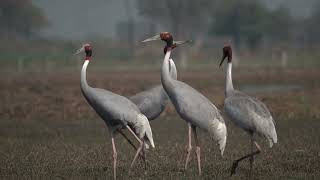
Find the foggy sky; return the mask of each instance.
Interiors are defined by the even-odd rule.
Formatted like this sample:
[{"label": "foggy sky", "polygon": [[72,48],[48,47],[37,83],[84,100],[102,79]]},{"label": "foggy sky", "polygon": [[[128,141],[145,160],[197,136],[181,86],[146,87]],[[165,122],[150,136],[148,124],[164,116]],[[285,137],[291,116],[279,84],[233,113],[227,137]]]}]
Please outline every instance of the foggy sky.
[{"label": "foggy sky", "polygon": [[[32,0],[34,4],[43,9],[51,25],[44,31],[45,35],[73,39],[81,39],[92,34],[107,37],[113,37],[115,33],[114,32],[115,27],[118,22],[122,21],[127,19],[127,17],[124,5],[125,0]],[[134,8],[132,14],[137,14]],[[132,7],[132,0],[128,0]]]},{"label": "foggy sky", "polygon": [[272,8],[273,8],[277,7],[281,5],[288,8],[291,12],[293,16],[298,17],[306,17],[310,15],[313,9],[314,5],[318,0],[261,0],[268,6]]},{"label": "foggy sky", "polygon": [[[116,24],[127,19],[127,15],[125,9],[125,0],[32,0],[35,5],[43,9],[48,18],[50,25],[43,33],[46,36],[53,37],[57,37],[69,39],[82,39],[93,34],[96,36],[113,37],[115,34],[115,28]],[[282,4],[286,7],[290,8],[291,12],[296,16],[306,16],[310,14],[313,4],[316,0],[263,0],[269,7],[273,8]],[[133,15],[137,21],[142,19],[138,17],[138,13],[134,4],[135,0],[129,0],[132,12],[128,12]]]}]

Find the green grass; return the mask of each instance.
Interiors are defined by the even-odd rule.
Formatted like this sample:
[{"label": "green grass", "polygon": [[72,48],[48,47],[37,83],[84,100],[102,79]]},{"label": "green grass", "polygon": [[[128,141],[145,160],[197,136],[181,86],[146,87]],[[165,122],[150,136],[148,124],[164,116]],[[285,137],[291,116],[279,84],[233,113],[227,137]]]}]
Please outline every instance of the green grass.
[{"label": "green grass", "polygon": [[[104,123],[87,104],[81,94],[79,87],[79,73],[60,73],[54,74],[32,73],[16,74],[10,77],[0,76],[0,151],[0,179],[112,179],[112,151],[109,133]],[[244,84],[271,84],[275,81],[282,84],[291,83],[300,84],[304,89],[287,92],[261,93],[254,94],[266,103],[273,115],[276,122],[279,143],[270,149],[264,138],[256,137],[263,150],[261,154],[256,157],[254,164],[254,179],[320,179],[320,135],[319,131],[320,125],[319,103],[320,93],[319,73],[318,69],[280,71],[267,69],[263,71],[257,70],[244,71],[238,70],[234,72],[235,78],[235,87],[239,87]],[[147,151],[147,170],[144,169],[140,159],[129,174],[129,167],[135,153],[128,143],[120,136],[116,136],[116,144],[118,152],[118,179],[248,179],[249,162],[245,161],[240,164],[236,175],[229,178],[230,168],[233,160],[249,152],[249,136],[240,129],[236,127],[227,119],[228,136],[225,154],[221,158],[217,145],[200,131],[201,154],[203,175],[198,177],[195,154],[193,150],[192,160],[187,171],[183,169],[186,154],[187,140],[187,124],[178,117],[172,106],[168,106],[166,113],[151,123],[156,148]],[[116,72],[110,73],[90,71],[89,80],[91,85],[104,88],[128,96],[159,83],[159,75],[154,72]],[[223,104],[223,72],[193,71],[180,73],[179,78],[187,82],[204,94],[221,109]]]},{"label": "green grass", "polygon": [[[70,179],[93,179],[112,178],[112,155],[110,137],[103,122],[99,119],[66,121],[56,120],[36,120],[25,122],[17,120],[1,120],[1,166],[0,173],[1,178],[34,179],[51,179],[55,178]],[[277,120],[277,127],[279,142],[271,150],[264,139],[258,137],[258,141],[263,146],[263,152],[256,158],[254,166],[254,176],[258,179],[315,179],[320,176],[319,170],[320,166],[319,157],[320,140],[318,129],[320,125],[320,121],[312,119],[293,119],[289,120]],[[119,162],[118,171],[119,179],[125,179],[129,177],[135,179],[198,179],[197,172],[195,154],[192,154],[192,160],[188,171],[183,170],[184,159],[186,154],[187,134],[186,124],[179,118],[173,115],[156,120],[152,125],[156,147],[147,151],[148,167],[145,171],[141,162],[137,163],[129,176],[128,167],[135,153],[122,137],[118,136],[116,140]],[[203,179],[223,179],[228,177],[232,160],[248,152],[249,148],[249,142],[248,135],[236,128],[228,120],[228,141],[224,157],[220,158],[217,146],[202,132],[200,136],[202,148],[202,155]],[[231,179],[246,179],[248,172],[248,160],[240,164],[236,175]]]},{"label": "green grass", "polygon": [[[17,53],[13,54],[4,54],[0,55],[0,71],[5,72],[50,72],[59,71],[78,70],[82,63],[83,55],[73,56],[71,50],[69,52],[46,52],[34,54],[21,54]],[[161,53],[148,55],[136,55],[128,56],[126,52],[116,49],[114,52],[95,55],[94,60],[90,68],[97,70],[106,70],[110,71],[119,70],[158,70],[161,66],[163,57]],[[195,54],[194,56],[190,56],[188,60],[188,65],[184,68],[188,70],[200,71],[207,70],[217,70],[220,59],[220,54],[213,54],[202,56],[199,54]],[[279,56],[278,58],[271,59],[271,57],[261,56],[253,56],[247,57],[243,56],[239,58],[241,62],[239,65],[235,65],[235,67],[244,69],[249,68],[268,68],[270,69],[282,67]],[[287,68],[294,68],[298,69],[303,68],[316,68],[320,67],[320,61],[318,61],[318,55],[301,54],[295,55],[288,56]],[[179,68],[182,69],[179,59],[174,56],[174,59]]]}]

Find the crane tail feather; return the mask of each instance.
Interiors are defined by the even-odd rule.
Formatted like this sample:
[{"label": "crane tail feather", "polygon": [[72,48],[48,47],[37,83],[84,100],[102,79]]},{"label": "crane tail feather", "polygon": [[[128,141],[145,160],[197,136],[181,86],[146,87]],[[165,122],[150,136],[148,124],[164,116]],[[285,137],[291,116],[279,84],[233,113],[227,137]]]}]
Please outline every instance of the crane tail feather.
[{"label": "crane tail feather", "polygon": [[267,134],[267,138],[269,142],[269,147],[272,148],[274,143],[275,144],[276,144],[278,140],[276,131],[274,125],[273,128],[272,128],[270,133],[269,134],[268,136]]},{"label": "crane tail feather", "polygon": [[139,127],[136,128],[139,129],[137,133],[141,139],[147,140],[145,141],[150,144],[153,148],[155,148],[152,132],[151,127],[147,118],[147,117],[142,114],[139,114],[138,117]]},{"label": "crane tail feather", "polygon": [[264,121],[260,121],[260,122],[261,123],[256,125],[256,130],[257,134],[259,134],[263,136],[267,139],[270,148],[275,144],[276,144],[278,140],[276,131],[273,118],[271,117],[268,119],[264,119]]},{"label": "crane tail feather", "polygon": [[211,127],[209,129],[209,133],[214,140],[218,143],[221,154],[222,157],[225,149],[227,138],[227,129],[225,123],[222,121],[217,120],[219,119],[214,119],[211,124]]}]

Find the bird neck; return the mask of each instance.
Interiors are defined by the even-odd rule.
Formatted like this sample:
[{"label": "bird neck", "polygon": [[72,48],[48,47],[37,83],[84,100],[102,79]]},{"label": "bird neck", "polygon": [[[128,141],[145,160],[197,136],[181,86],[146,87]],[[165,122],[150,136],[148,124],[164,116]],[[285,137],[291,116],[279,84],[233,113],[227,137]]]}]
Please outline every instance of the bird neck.
[{"label": "bird neck", "polygon": [[227,63],[226,77],[225,92],[225,96],[227,96],[231,93],[230,92],[234,90],[232,80],[232,63],[230,62]]},{"label": "bird neck", "polygon": [[170,66],[170,74],[172,78],[173,79],[177,80],[177,70],[174,62],[173,59],[170,58],[169,60]]},{"label": "bird neck", "polygon": [[164,60],[162,65],[161,78],[162,83],[165,89],[170,88],[168,87],[172,86],[172,79],[171,75],[169,71],[169,67],[171,63],[168,61],[170,61],[169,59],[171,54],[171,50],[168,50],[165,55]]},{"label": "bird neck", "polygon": [[86,73],[87,67],[90,61],[91,60],[87,59],[84,61],[83,67],[82,65],[81,76],[81,87],[82,91],[86,91],[89,87],[88,82],[87,84]]}]

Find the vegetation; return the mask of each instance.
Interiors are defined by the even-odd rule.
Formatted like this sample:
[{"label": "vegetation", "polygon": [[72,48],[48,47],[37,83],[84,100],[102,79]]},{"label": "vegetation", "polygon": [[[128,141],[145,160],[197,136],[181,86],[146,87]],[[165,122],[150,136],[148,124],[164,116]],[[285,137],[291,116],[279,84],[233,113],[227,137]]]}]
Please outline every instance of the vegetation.
[{"label": "vegetation", "polygon": [[25,36],[32,36],[32,35],[48,25],[48,21],[43,13],[41,9],[33,5],[31,0],[0,0],[0,32],[2,36],[14,35]]},{"label": "vegetation", "polygon": [[174,0],[176,1],[168,0],[159,1],[137,0],[137,7],[141,16],[142,16],[148,20],[152,23],[159,25],[171,32],[177,35],[177,38],[182,37],[194,37],[202,34],[200,33],[206,33],[208,21],[206,17],[210,16],[210,13],[212,5],[211,1],[205,0],[194,1],[192,0]]},{"label": "vegetation", "polygon": [[[235,53],[235,58],[241,58],[241,63],[235,69],[235,87],[245,90],[247,86],[263,89],[263,91],[249,92],[265,102],[274,116],[280,142],[270,149],[262,138],[257,138],[264,151],[256,158],[254,166],[254,178],[259,179],[319,179],[320,163],[319,159],[320,95],[319,67],[320,27],[320,4],[319,2],[311,16],[299,19],[291,16],[285,6],[270,10],[258,1],[250,0],[197,0],[163,0],[159,1],[137,0],[137,7],[141,15],[150,22],[174,33],[177,38],[188,37],[196,40],[193,49],[184,50],[193,61],[188,62],[193,66],[187,71],[179,70],[179,78],[197,89],[216,104],[222,111],[224,95],[224,78],[223,71],[217,68],[222,44],[227,39],[231,39],[239,49],[244,45],[252,52],[258,52],[261,45],[270,51],[253,56],[244,49],[243,54]],[[79,72],[82,61],[71,53],[84,42],[41,38],[38,32],[50,24],[42,10],[34,6],[31,0],[0,0],[0,144],[0,179],[112,179],[112,171],[111,144],[105,124],[87,104],[81,93],[79,86]],[[115,40],[89,36],[94,48],[94,62],[90,65],[88,78],[92,85],[110,90],[122,95],[129,96],[160,83],[159,69],[161,64],[162,54],[159,43],[156,50],[144,46],[136,47],[135,55],[123,51],[123,44]],[[128,166],[135,153],[122,137],[116,137],[119,159],[119,179],[198,179],[194,156],[188,171],[183,170],[187,138],[186,124],[177,115],[173,107],[169,106],[164,114],[158,119],[151,123],[157,148],[147,151],[148,168],[144,171],[142,164],[137,164],[129,175]],[[220,157],[216,146],[204,133],[200,133],[202,149],[203,175],[201,179],[228,179],[231,161],[249,151],[249,142],[246,134],[226,119],[228,130],[228,139],[224,158]],[[290,61],[286,67],[273,54],[277,49],[290,51],[289,57]],[[248,162],[240,163],[239,172],[231,179],[247,179]],[[293,88],[267,91],[265,87],[278,85]],[[209,42],[201,44],[205,40]]]},{"label": "vegetation", "polygon": [[[81,93],[79,86],[79,71],[74,73],[28,73],[12,76],[0,75],[0,96],[1,100],[0,109],[0,179],[112,179],[112,154],[111,141],[105,124],[88,105]],[[273,68],[267,69],[240,69],[236,68],[234,72],[236,88],[242,88],[247,85],[255,85],[255,87],[264,87],[270,85],[297,85],[301,88],[286,91],[256,92],[251,92],[268,106],[275,118],[279,141],[272,149],[268,149],[268,142],[258,136],[258,141],[263,149],[262,153],[255,158],[254,175],[255,179],[317,179],[320,175],[319,171],[320,165],[319,157],[320,141],[319,131],[320,123],[320,83],[318,79],[320,73],[319,69],[291,70],[281,71]],[[129,175],[128,169],[134,153],[130,145],[120,136],[116,137],[119,165],[118,171],[119,179],[175,179],[198,179],[195,154],[192,152],[192,159],[189,170],[185,172],[183,168],[187,144],[187,127],[185,122],[178,117],[173,107],[169,106],[164,114],[158,119],[150,123],[153,129],[156,148],[147,151],[147,159],[148,167],[145,171],[140,160]],[[230,168],[233,160],[249,151],[249,136],[226,119],[228,131],[228,139],[224,157],[220,157],[216,144],[208,138],[206,133],[199,132],[202,153],[203,173],[201,179],[225,179],[229,178]],[[109,89],[117,93],[128,96],[160,83],[159,71],[139,72],[118,71],[114,72],[92,72],[89,67],[89,82],[94,86]],[[223,71],[203,71],[180,73],[179,78],[193,86],[206,96],[222,110],[224,94],[224,80]],[[241,163],[236,175],[231,179],[246,179],[249,171],[249,161]]]},{"label": "vegetation", "polygon": [[292,19],[288,10],[284,7],[280,7],[275,10],[270,10],[258,1],[254,0],[249,0],[241,1],[234,0],[230,1],[220,1],[223,5],[216,9],[213,14],[213,19],[211,35],[218,35],[231,36],[236,46],[239,47],[240,43],[246,42],[251,49],[257,48],[258,45],[260,45],[263,38],[267,38],[271,40],[275,44],[276,44],[282,41],[288,41],[291,27],[291,23]]},{"label": "vegetation", "polygon": [[[235,55],[245,64],[247,60],[255,60],[253,64],[270,64],[277,65],[283,57],[287,57],[289,63],[283,63],[294,66],[310,66],[319,64],[317,60],[320,55],[318,50],[320,46],[319,25],[319,5],[315,6],[313,13],[310,17],[300,18],[293,17],[284,5],[274,9],[268,7],[259,1],[253,0],[238,1],[234,0],[227,1],[221,0],[201,0],[197,1],[189,0],[167,0],[159,1],[137,0],[136,3],[139,14],[149,23],[154,24],[158,29],[170,31],[174,34],[176,39],[193,39],[195,44],[177,49],[176,55],[185,52],[185,58],[178,57],[177,60],[188,59],[187,63],[195,66],[207,64],[210,59],[220,56],[220,50],[223,44],[229,39],[235,47]],[[70,62],[72,52],[84,41],[75,41],[47,38],[39,35],[40,31],[50,26],[45,14],[29,0],[24,1],[18,0],[2,0],[0,4],[0,52],[0,70],[10,71],[14,70],[23,71],[44,71],[65,68],[69,69],[76,67]],[[95,48],[95,57],[106,64],[106,68],[113,64],[127,68],[139,68],[139,63],[152,68],[158,68],[159,60],[150,61],[151,57],[156,60],[159,56],[159,46],[151,45],[147,47],[142,45],[136,45],[133,51],[128,49],[127,41],[121,41],[121,38],[109,39],[102,38],[92,34],[89,39]],[[201,61],[192,62],[193,59],[201,59]]]},{"label": "vegetation", "polygon": [[213,37],[217,39],[225,38],[229,38],[238,49],[243,45],[254,51],[258,50],[262,46],[272,49],[279,48],[287,50],[297,47],[302,49],[311,44],[320,42],[318,33],[319,8],[315,7],[311,16],[303,19],[292,16],[291,12],[283,5],[276,8],[267,7],[262,1],[250,0],[245,0],[241,1],[235,0],[223,1],[225,0],[177,1],[164,0],[156,3],[145,0],[138,0],[137,6],[141,16],[149,20],[153,23],[159,24],[163,29],[167,29],[175,34],[179,36],[197,38],[195,39]]}]

